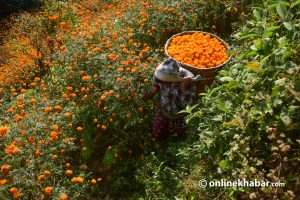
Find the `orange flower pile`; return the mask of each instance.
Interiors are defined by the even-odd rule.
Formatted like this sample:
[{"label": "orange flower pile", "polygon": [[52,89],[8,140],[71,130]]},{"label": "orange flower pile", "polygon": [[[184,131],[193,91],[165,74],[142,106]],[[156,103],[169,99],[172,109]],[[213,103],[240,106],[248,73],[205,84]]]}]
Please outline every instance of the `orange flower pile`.
[{"label": "orange flower pile", "polygon": [[217,39],[207,34],[197,32],[192,34],[179,36],[174,37],[171,42],[167,50],[170,56],[179,61],[183,63],[187,64],[201,68],[208,68],[217,66],[225,62],[228,58],[226,51],[226,47]]}]

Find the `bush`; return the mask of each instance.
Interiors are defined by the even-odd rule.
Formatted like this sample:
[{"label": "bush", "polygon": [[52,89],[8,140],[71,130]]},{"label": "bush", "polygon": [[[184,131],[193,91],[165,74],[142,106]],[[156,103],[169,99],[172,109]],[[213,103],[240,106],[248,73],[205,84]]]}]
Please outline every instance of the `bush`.
[{"label": "bush", "polygon": [[[147,197],[151,198],[170,197],[186,197],[194,199],[203,196],[211,198],[240,199],[293,199],[299,196],[298,184],[299,180],[299,150],[299,113],[299,50],[298,46],[299,40],[299,21],[297,17],[300,5],[292,1],[286,2],[276,2],[268,1],[253,8],[253,17],[249,22],[233,35],[236,44],[240,44],[232,51],[240,54],[235,55],[227,69],[223,70],[218,77],[220,84],[216,83],[204,94],[199,104],[184,111],[190,115],[187,119],[190,125],[197,128],[191,130],[191,137],[198,139],[177,150],[170,148],[179,161],[172,169],[167,180],[163,179],[169,165],[164,162],[153,163],[152,170],[140,170],[140,177],[147,177],[144,182],[147,187],[154,183],[160,183],[148,189]],[[286,187],[224,187],[207,187],[201,190],[197,183],[202,179],[209,181],[225,179],[232,181],[240,179],[251,181],[255,180],[284,183]],[[177,187],[168,187],[168,182],[176,182]],[[173,194],[167,193],[173,189]]]}]

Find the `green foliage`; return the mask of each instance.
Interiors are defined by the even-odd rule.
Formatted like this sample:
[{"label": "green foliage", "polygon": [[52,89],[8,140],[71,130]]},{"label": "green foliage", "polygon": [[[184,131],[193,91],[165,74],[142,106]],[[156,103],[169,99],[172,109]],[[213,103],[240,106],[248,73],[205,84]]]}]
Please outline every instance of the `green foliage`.
[{"label": "green foliage", "polygon": [[254,0],[232,1],[226,1],[210,0],[208,1],[163,1],[155,2],[151,1],[142,3],[142,7],[140,4],[135,4],[135,7],[125,17],[126,23],[135,30],[134,38],[139,41],[148,43],[155,47],[163,47],[166,41],[173,35],[179,32],[186,31],[205,31],[215,33],[223,37],[228,37],[239,23],[246,19],[248,12],[247,5],[258,2]]},{"label": "green foliage", "polygon": [[[184,187],[175,189],[167,188],[158,192],[157,196],[166,196],[171,189],[174,193],[168,197],[187,197],[192,199],[204,197],[211,198],[236,199],[278,198],[283,199],[292,199],[299,196],[298,184],[299,180],[299,140],[300,124],[299,83],[300,79],[299,56],[299,4],[294,1],[277,2],[265,1],[264,3],[253,8],[253,18],[237,32],[233,34],[235,46],[233,53],[238,52],[226,69],[220,72],[218,79],[220,83],[216,83],[203,95],[200,103],[196,107],[188,108],[185,112],[190,113],[187,120],[192,127],[197,126],[197,129],[190,129],[192,135],[200,135],[197,140],[174,152],[180,161],[172,168],[176,173],[172,175],[172,181],[181,181],[176,185]],[[285,187],[252,188],[248,187],[243,188],[227,187],[207,187],[201,190],[197,184],[199,180],[204,179],[208,181],[225,179],[233,181],[244,178],[249,181],[254,179],[285,183]],[[149,176],[146,185],[162,178],[162,175],[155,176],[155,171],[160,168],[162,161],[152,165],[153,170],[141,174]],[[181,168],[188,169],[188,174],[181,178],[179,174],[185,170]],[[164,180],[159,183],[167,187],[168,182]],[[153,194],[157,191],[158,186],[150,189]]]}]

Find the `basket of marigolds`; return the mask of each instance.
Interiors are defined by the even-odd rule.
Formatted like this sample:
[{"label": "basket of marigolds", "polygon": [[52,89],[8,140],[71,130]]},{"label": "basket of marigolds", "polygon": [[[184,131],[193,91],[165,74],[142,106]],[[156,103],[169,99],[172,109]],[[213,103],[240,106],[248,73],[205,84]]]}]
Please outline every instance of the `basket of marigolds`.
[{"label": "basket of marigolds", "polygon": [[228,53],[229,47],[222,39],[215,35],[207,32],[197,31],[186,31],[177,34],[168,39],[165,45],[165,51],[166,55],[172,58],[178,62],[181,67],[185,68],[194,73],[194,75],[200,75],[201,77],[198,82],[197,93],[203,92],[205,88],[205,85],[210,85],[214,81],[215,77],[218,73],[226,64],[230,60],[230,56]]},{"label": "basket of marigolds", "polygon": [[165,51],[166,55],[172,58],[178,62],[180,66],[189,70],[196,75],[201,75],[201,77],[206,78],[207,82],[212,82],[218,73],[218,71],[222,69],[230,59],[230,57],[228,54],[229,46],[220,38],[213,34],[207,32],[195,31],[186,31],[175,35],[168,39],[165,45]]}]

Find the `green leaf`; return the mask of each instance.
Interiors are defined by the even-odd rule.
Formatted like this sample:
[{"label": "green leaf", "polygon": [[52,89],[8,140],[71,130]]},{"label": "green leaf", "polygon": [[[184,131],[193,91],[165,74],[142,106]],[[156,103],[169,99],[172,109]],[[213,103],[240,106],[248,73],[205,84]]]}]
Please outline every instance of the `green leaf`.
[{"label": "green leaf", "polygon": [[197,105],[192,106],[188,105],[185,109],[185,110],[180,111],[179,113],[184,113],[191,114],[195,107],[196,109]]},{"label": "green leaf", "polygon": [[254,9],[253,12],[254,16],[256,17],[257,21],[261,21],[262,17],[262,13],[260,11],[262,10],[259,11],[258,9]]},{"label": "green leaf", "polygon": [[280,28],[280,26],[272,26],[267,28],[266,27],[266,32],[271,32],[276,30]]},{"label": "green leaf", "polygon": [[263,38],[267,38],[273,35],[273,32],[269,31],[271,32],[266,32],[263,34]]},{"label": "green leaf", "polygon": [[285,18],[287,11],[287,10],[286,6],[285,6],[281,4],[280,4],[276,6],[276,9],[278,14],[281,18]]},{"label": "green leaf", "polygon": [[224,160],[223,160],[219,162],[219,167],[224,170],[225,169],[229,167],[229,165],[228,161]]},{"label": "green leaf", "polygon": [[270,9],[274,8],[278,5],[282,4],[287,6],[291,6],[290,5],[288,2],[280,1],[281,2],[277,2],[268,6],[267,8]]},{"label": "green leaf", "polygon": [[208,91],[206,96],[210,97],[211,96],[216,92],[222,89],[223,87],[223,85],[220,86],[215,88],[209,91]]},{"label": "green leaf", "polygon": [[254,55],[258,54],[257,53],[256,51],[252,50],[253,51],[249,51],[245,53],[238,57],[240,59],[241,59]]},{"label": "green leaf", "polygon": [[285,126],[289,126],[292,122],[292,119],[287,115],[281,115],[280,117],[283,122],[285,125]]},{"label": "green leaf", "polygon": [[220,78],[221,83],[222,82],[225,82],[233,80],[233,78],[231,77],[224,77]]},{"label": "green leaf", "polygon": [[259,35],[258,34],[254,32],[250,32],[244,35],[239,38],[241,40],[242,39],[254,37]]},{"label": "green leaf", "polygon": [[294,7],[300,4],[300,0],[295,1],[297,2],[292,3],[291,7]]},{"label": "green leaf", "polygon": [[218,106],[220,110],[221,109],[223,112],[228,113],[230,112],[227,108],[225,104],[219,100],[217,100],[219,99],[215,100],[215,102]]},{"label": "green leaf", "polygon": [[293,30],[293,23],[291,22],[283,22],[283,24],[286,29],[290,31]]}]

